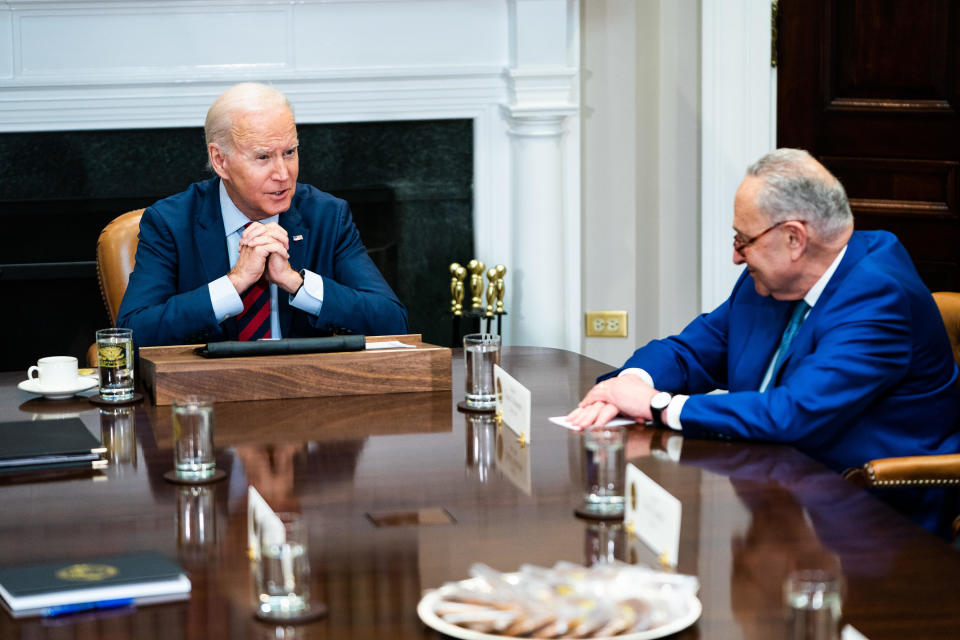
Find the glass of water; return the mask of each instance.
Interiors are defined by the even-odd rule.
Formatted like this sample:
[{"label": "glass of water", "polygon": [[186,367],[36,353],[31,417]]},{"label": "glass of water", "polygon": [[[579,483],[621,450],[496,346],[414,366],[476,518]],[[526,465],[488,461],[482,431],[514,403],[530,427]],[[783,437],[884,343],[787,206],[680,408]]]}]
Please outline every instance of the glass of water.
[{"label": "glass of water", "polygon": [[174,470],[178,478],[185,480],[203,480],[212,477],[215,471],[215,461],[213,441],[214,431],[214,418],[213,399],[202,396],[190,395],[173,401],[173,428]]},{"label": "glass of water", "polygon": [[463,341],[466,372],[465,378],[466,400],[467,406],[479,409],[492,409],[496,403],[496,399],[494,383],[494,365],[500,365],[501,340],[500,336],[495,334],[477,333],[464,336]]},{"label": "glass of water", "polygon": [[261,522],[259,533],[260,556],[255,565],[255,585],[257,597],[258,614],[270,618],[296,617],[304,615],[310,608],[310,570],[307,543],[308,535],[305,521],[299,513],[280,513],[276,515],[282,525],[282,531],[268,522]]},{"label": "glass of water", "polygon": [[603,427],[585,430],[583,434],[583,452],[584,504],[581,510],[587,515],[594,515],[600,517],[615,517],[622,516],[624,509],[625,465],[624,432],[620,427]]},{"label": "glass of water", "polygon": [[134,397],[134,374],[132,329],[122,328],[109,328],[96,331],[99,374],[99,393],[102,400],[113,402],[122,402],[130,400]]},{"label": "glass of water", "polygon": [[788,632],[786,637],[790,640],[839,640],[841,623],[843,582],[841,577],[829,571],[819,570],[800,570],[790,573],[784,584],[784,596],[788,619]]}]

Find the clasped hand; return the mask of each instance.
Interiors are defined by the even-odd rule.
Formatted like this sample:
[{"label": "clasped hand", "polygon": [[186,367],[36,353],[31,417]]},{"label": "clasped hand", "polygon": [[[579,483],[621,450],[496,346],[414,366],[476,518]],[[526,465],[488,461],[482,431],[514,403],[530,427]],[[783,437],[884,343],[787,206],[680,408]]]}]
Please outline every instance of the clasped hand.
[{"label": "clasped hand", "polygon": [[294,293],[303,281],[299,273],[293,270],[289,263],[289,242],[286,230],[274,222],[265,225],[254,222],[244,230],[239,243],[239,255],[236,263],[228,275],[237,290],[241,294],[259,280],[263,278],[290,293]]},{"label": "clasped hand", "polygon": [[625,375],[605,380],[593,387],[581,401],[576,409],[566,416],[567,421],[579,427],[603,426],[619,414],[622,414],[641,423],[651,419],[650,402],[657,390],[649,385],[636,375]]}]

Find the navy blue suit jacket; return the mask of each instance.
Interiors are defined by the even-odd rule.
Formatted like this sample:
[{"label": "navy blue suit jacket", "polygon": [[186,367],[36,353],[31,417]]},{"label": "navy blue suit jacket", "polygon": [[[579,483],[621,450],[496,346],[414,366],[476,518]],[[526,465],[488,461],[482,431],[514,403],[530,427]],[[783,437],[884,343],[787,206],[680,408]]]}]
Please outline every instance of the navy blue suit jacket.
[{"label": "navy blue suit jacket", "polygon": [[[117,326],[132,328],[137,346],[202,343],[238,338],[235,318],[217,323],[207,284],[227,274],[230,268],[219,200],[219,177],[191,185],[186,191],[160,201],[145,210],[141,220],[135,266],[118,314]],[[365,335],[404,334],[407,330],[407,312],[366,253],[346,202],[308,185],[298,184],[290,209],[279,216],[279,222],[290,238],[289,261],[293,270],[308,269],[322,276],[324,288],[322,311],[315,317],[291,306],[284,291],[278,296],[280,328],[284,338],[328,335],[345,329]]]},{"label": "navy blue suit jacket", "polygon": [[[840,264],[789,347],[785,362],[764,394],[757,391],[788,320],[793,303],[757,295],[752,278],[745,269],[727,300],[711,313],[701,315],[676,336],[652,342],[636,351],[623,367],[639,367],[649,371],[658,389],[691,395],[679,415],[685,437],[734,437],[790,443],[838,471],[873,459],[891,456],[954,453],[960,451],[957,369],[943,322],[932,297],[919,277],[905,249],[891,233],[854,231]],[[714,389],[727,389],[729,394],[704,394]]]}]

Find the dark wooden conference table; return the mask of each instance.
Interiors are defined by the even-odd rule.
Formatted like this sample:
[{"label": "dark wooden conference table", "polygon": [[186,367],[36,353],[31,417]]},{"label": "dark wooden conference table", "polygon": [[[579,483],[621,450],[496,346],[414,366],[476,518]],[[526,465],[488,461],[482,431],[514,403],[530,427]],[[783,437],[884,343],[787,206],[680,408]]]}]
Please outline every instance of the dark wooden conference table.
[{"label": "dark wooden conference table", "polygon": [[[533,442],[522,451],[490,421],[457,411],[463,388],[462,355],[454,350],[452,392],[216,404],[215,412],[218,465],[229,477],[216,485],[188,487],[169,484],[161,477],[172,465],[170,408],[142,403],[130,411],[100,410],[82,398],[51,402],[16,389],[24,373],[0,373],[0,420],[36,420],[77,414],[110,448],[111,466],[93,477],[0,484],[0,567],[152,549],[179,560],[194,583],[189,601],[58,619],[13,619],[0,611],[0,638],[164,638],[439,638],[420,622],[415,610],[424,590],[467,577],[470,564],[480,561],[507,572],[527,563],[550,567],[559,560],[588,563],[609,557],[656,564],[656,556],[619,527],[579,519],[572,513],[582,497],[582,435],[548,423],[547,417],[565,414],[608,366],[561,349],[505,348],[501,364],[532,391]],[[678,571],[699,577],[703,616],[675,638],[785,638],[781,585],[791,567],[819,567],[841,572],[846,582],[845,619],[872,640],[960,637],[959,552],[791,447],[685,440],[678,463],[661,452],[662,432],[636,427],[627,438],[627,458],[683,502]],[[270,625],[254,620],[247,538],[247,484],[255,486],[275,509],[301,511],[308,522],[313,593],[330,608],[327,617],[299,628]]]}]

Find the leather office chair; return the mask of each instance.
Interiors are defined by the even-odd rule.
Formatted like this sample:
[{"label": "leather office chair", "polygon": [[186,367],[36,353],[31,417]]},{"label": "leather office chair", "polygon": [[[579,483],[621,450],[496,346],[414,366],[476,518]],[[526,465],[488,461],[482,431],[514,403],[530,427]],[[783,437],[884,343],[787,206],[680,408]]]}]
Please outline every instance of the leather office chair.
[{"label": "leather office chair", "polygon": [[[128,283],[130,274],[134,268],[140,221],[144,208],[122,214],[107,224],[99,236],[97,246],[97,274],[102,297],[113,326],[115,326],[120,305]],[[97,366],[96,343],[88,349],[87,358],[88,366]]]},{"label": "leather office chair", "polygon": [[[960,485],[960,453],[954,454],[886,458],[869,461],[861,467],[847,470],[843,476],[848,480],[860,487],[891,487]],[[935,292],[933,296],[941,313],[951,344],[955,361],[960,365],[960,292]],[[960,536],[960,515],[953,523],[953,538]]]}]

